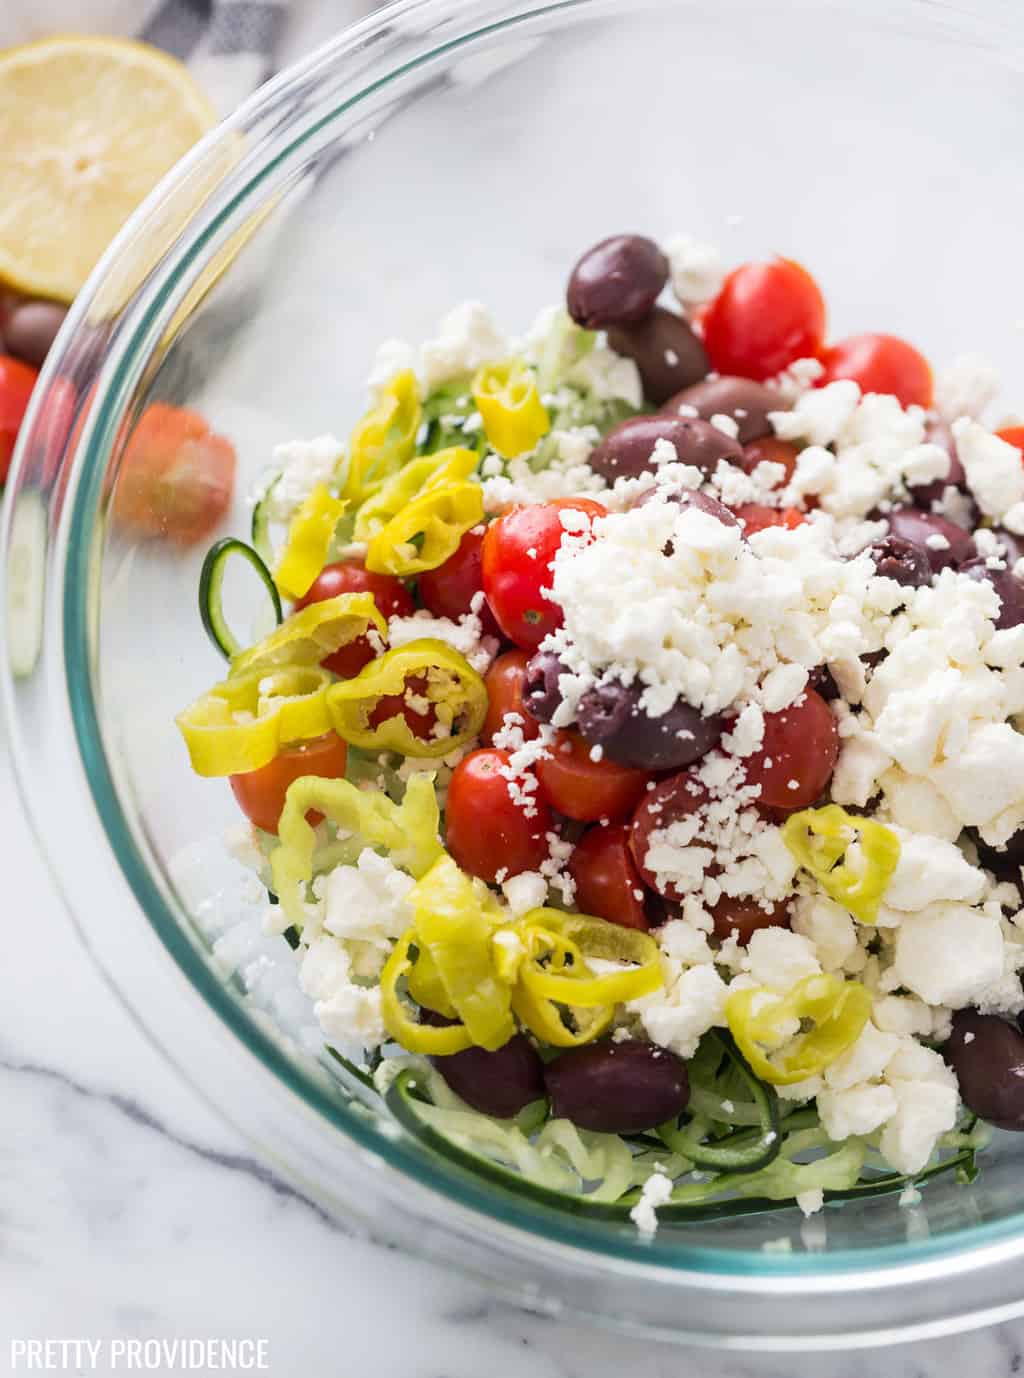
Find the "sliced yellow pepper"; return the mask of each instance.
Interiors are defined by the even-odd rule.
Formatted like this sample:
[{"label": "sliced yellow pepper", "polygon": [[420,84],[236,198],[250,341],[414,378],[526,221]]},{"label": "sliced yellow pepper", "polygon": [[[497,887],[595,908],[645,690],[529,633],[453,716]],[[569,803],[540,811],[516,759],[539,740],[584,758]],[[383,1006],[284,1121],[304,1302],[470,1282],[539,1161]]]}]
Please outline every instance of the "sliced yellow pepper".
[{"label": "sliced yellow pepper", "polygon": [[482,419],[488,442],[495,451],[504,458],[513,458],[535,448],[538,442],[550,429],[550,418],[540,398],[536,382],[531,372],[522,361],[515,359],[482,367],[473,378],[472,395]]},{"label": "sliced yellow pepper", "polygon": [[483,488],[477,482],[461,481],[430,489],[404,507],[373,536],[368,545],[364,566],[371,572],[407,577],[441,566],[457,550],[464,534],[483,520]]},{"label": "sliced yellow pepper", "polygon": [[465,1026],[461,1024],[439,1027],[421,1024],[409,1010],[399,995],[398,984],[402,976],[406,976],[411,990],[413,973],[419,965],[419,959],[414,966],[410,950],[418,941],[415,928],[410,928],[398,941],[385,963],[380,977],[381,1011],[384,1026],[391,1037],[408,1051],[434,1056],[449,1056],[474,1046]]},{"label": "sliced yellow pepper", "polygon": [[450,483],[468,479],[476,468],[480,457],[476,451],[454,446],[409,462],[397,473],[383,483],[379,490],[361,505],[356,515],[353,534],[355,541],[368,541],[406,506],[424,493]]},{"label": "sliced yellow pepper", "polygon": [[[595,1008],[640,998],[662,987],[663,979],[658,944],[646,933],[587,916],[543,908],[530,911],[514,926],[527,953],[518,978],[535,996],[580,1008]],[[586,965],[587,957],[632,964],[620,971],[595,976]]]},{"label": "sliced yellow pepper", "polygon": [[[820,808],[804,810],[789,816],[782,828],[783,839],[798,864],[812,874],[827,894],[864,924],[876,923],[880,902],[897,868],[900,856],[900,843],[895,833],[875,821],[850,814],[838,805],[830,804]],[[859,840],[862,866],[854,867],[844,858],[850,843]]]},{"label": "sliced yellow pepper", "polygon": [[436,966],[428,951],[420,945],[415,962],[407,976],[407,985],[410,994],[418,1005],[448,1018],[454,1019],[456,1014],[455,1008],[448,996]]},{"label": "sliced yellow pepper", "polygon": [[419,398],[419,387],[414,371],[407,369],[397,374],[382,390],[377,402],[357,424],[351,435],[349,464],[343,496],[361,503],[413,455],[422,414]]},{"label": "sliced yellow pepper", "polygon": [[347,501],[334,498],[323,483],[316,485],[290,522],[286,539],[274,576],[278,589],[286,598],[299,599],[307,593],[326,563],[330,542],[337,524],[347,507]]},{"label": "sliced yellow pepper", "polygon": [[360,836],[368,846],[384,849],[396,864],[417,877],[424,875],[442,853],[439,837],[439,813],[431,775],[419,773],[411,777],[400,805],[378,789],[361,790],[348,781],[305,776],[290,784],[278,827],[279,843],[271,855],[270,862],[275,892],[289,921],[300,928],[304,920],[303,902],[305,887],[311,882],[316,834],[305,818],[310,809],[322,813],[340,829]]},{"label": "sliced yellow pepper", "polygon": [[[392,750],[404,755],[427,757],[444,755],[478,735],[488,707],[488,695],[482,679],[461,654],[442,641],[427,638],[398,647],[371,661],[356,677],[333,685],[327,696],[335,731],[352,745],[369,750]],[[380,699],[404,695],[411,681],[419,681],[415,689],[432,707],[442,735],[425,738],[415,735],[401,711],[373,726],[369,721]]]},{"label": "sliced yellow pepper", "polygon": [[257,670],[264,671],[281,666],[297,666],[316,665],[345,645],[367,633],[372,626],[384,639],[387,634],[387,624],[369,593],[341,595],[311,604],[285,619],[274,631],[232,661],[231,676]]},{"label": "sliced yellow pepper", "polygon": [[331,717],[325,696],[332,679],[328,672],[309,666],[258,669],[232,676],[210,690],[175,718],[187,746],[193,770],[201,776],[214,777],[245,773],[256,770],[273,760],[285,744],[316,738],[331,730]]},{"label": "sliced yellow pepper", "polygon": [[[763,1080],[778,1085],[795,1084],[821,1072],[857,1041],[868,1019],[873,1005],[871,993],[860,984],[829,973],[807,976],[783,997],[758,987],[733,992],[726,1000],[725,1013],[729,1029],[754,1073]],[[791,1035],[792,1024],[810,1020],[814,1028]],[[783,1048],[781,1059],[770,1056]]]}]

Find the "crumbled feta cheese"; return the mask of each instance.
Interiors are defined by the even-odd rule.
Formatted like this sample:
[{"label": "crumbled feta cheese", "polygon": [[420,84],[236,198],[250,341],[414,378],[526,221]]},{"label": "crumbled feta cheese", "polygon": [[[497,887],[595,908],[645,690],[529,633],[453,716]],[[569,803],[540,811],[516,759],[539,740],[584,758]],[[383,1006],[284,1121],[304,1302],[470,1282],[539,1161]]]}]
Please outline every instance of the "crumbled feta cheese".
[{"label": "crumbled feta cheese", "polygon": [[822,1210],[824,1203],[824,1193],[821,1187],[800,1192],[795,1197],[796,1203],[804,1215],[808,1217]]},{"label": "crumbled feta cheese", "polygon": [[663,1172],[654,1171],[642,1186],[640,1198],[630,1212],[630,1217],[641,1234],[647,1237],[653,1237],[657,1229],[656,1209],[671,1200],[673,1183]]},{"label": "crumbled feta cheese", "polygon": [[384,952],[412,923],[412,911],[405,899],[415,884],[412,878],[369,847],[360,852],[356,865],[339,865],[326,875],[324,882],[324,930],[337,937],[369,943]]},{"label": "crumbled feta cheese", "polygon": [[938,838],[909,832],[901,828],[894,828],[900,843],[899,862],[884,894],[884,903],[899,910],[917,912],[937,901],[960,901],[972,905],[982,898],[986,883],[983,872],[970,865],[956,845]]},{"label": "crumbled feta cheese", "polygon": [[426,390],[430,391],[447,382],[474,373],[478,368],[505,358],[509,351],[509,342],[497,327],[486,308],[479,301],[467,301],[454,308],[442,320],[437,338],[423,344],[420,353],[420,368]]},{"label": "crumbled feta cheese", "polygon": [[435,618],[427,610],[420,610],[407,617],[394,616],[388,620],[388,646],[393,649],[423,638],[432,638],[445,642],[463,655],[473,669],[482,675],[488,669],[498,649],[497,638],[483,635],[481,619],[474,613],[463,614],[456,622],[446,618]]},{"label": "crumbled feta cheese", "polygon": [[825,971],[839,971],[858,947],[854,922],[848,911],[827,897],[816,895],[800,895],[794,903],[792,918],[792,930],[801,935],[813,946],[817,959]]},{"label": "crumbled feta cheese", "polygon": [[512,913],[517,916],[523,915],[533,909],[541,907],[547,902],[548,884],[546,877],[537,872],[522,872],[505,880],[502,889]]},{"label": "crumbled feta cheese", "polygon": [[323,935],[316,938],[303,953],[299,976],[301,986],[305,994],[315,1001],[314,1012],[328,1041],[342,1046],[355,1044],[365,1048],[373,1048],[386,1041],[387,1035],[381,1013],[381,993],[379,985],[363,986],[351,980],[352,960],[343,944],[336,938]]},{"label": "crumbled feta cheese", "polygon": [[622,400],[639,410],[643,405],[643,388],[638,368],[634,360],[619,355],[606,345],[597,344],[565,374],[565,382],[582,390],[597,400]]},{"label": "crumbled feta cheese", "polygon": [[661,990],[630,1003],[627,1008],[638,1015],[646,1032],[653,1042],[669,1049],[682,1058],[692,1057],[702,1036],[711,1028],[724,1026],[725,1020],[724,1008],[728,989],[713,965],[703,963],[682,970]]},{"label": "crumbled feta cheese", "polygon": [[998,919],[960,904],[935,904],[902,922],[897,934],[893,960],[893,972],[898,983],[930,1004],[961,1008],[976,999],[1003,974],[1003,937]]},{"label": "crumbled feta cheese", "polygon": [[1002,381],[996,369],[982,356],[975,354],[964,354],[955,358],[951,365],[939,372],[935,381],[935,406],[942,418],[951,423],[962,417],[978,418],[999,393]]},{"label": "crumbled feta cheese", "polygon": [[842,1090],[823,1090],[817,1097],[817,1108],[825,1131],[834,1142],[841,1142],[849,1137],[866,1135],[874,1132],[896,1113],[898,1103],[894,1091],[886,1084],[858,1085]]},{"label": "crumbled feta cheese", "polygon": [[371,395],[376,395],[399,373],[407,369],[416,369],[416,355],[411,345],[401,339],[387,339],[378,347],[367,383]]},{"label": "crumbled feta cheese", "polygon": [[671,287],[677,299],[684,307],[700,305],[713,299],[718,293],[726,275],[719,250],[714,246],[699,241],[688,235],[680,234],[669,239],[664,248],[669,262]]},{"label": "crumbled feta cheese", "polygon": [[1024,473],[1019,450],[966,416],[952,423],[958,456],[963,466],[971,492],[984,514],[997,519],[1004,517],[1009,510],[1024,500]]},{"label": "crumbled feta cheese", "polygon": [[872,1081],[881,1077],[899,1048],[899,1039],[892,1034],[880,1031],[869,1019],[856,1043],[829,1065],[824,1074],[826,1084],[830,1090],[848,1090],[858,1083]]},{"label": "crumbled feta cheese", "polygon": [[760,985],[779,992],[785,992],[806,976],[820,973],[821,965],[816,956],[813,944],[804,936],[784,928],[772,926],[756,930],[751,937],[748,947],[749,969],[751,977]]},{"label": "crumbled feta cheese", "polygon": [[306,441],[298,440],[276,445],[272,455],[275,466],[280,466],[281,473],[273,486],[268,499],[268,513],[274,521],[286,523],[318,484],[327,482],[333,477],[344,454],[344,444],[329,433]]}]

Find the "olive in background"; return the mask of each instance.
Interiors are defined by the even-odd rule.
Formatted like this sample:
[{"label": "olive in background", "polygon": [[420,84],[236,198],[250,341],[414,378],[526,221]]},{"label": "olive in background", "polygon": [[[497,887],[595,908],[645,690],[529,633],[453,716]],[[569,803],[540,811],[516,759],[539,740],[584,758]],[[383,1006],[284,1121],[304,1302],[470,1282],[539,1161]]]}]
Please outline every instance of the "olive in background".
[{"label": "olive in background", "polygon": [[[976,556],[977,552],[974,542],[969,533],[944,517],[906,505],[899,505],[885,515],[889,525],[890,535],[917,547],[925,554],[933,573],[946,568],[957,568]],[[928,537],[939,536],[946,542],[937,549],[928,545]]]},{"label": "olive in background", "polygon": [[685,1063],[668,1050],[635,1039],[618,1042],[606,1040],[568,1051],[547,1064],[544,1073],[553,1116],[567,1118],[580,1128],[607,1133],[634,1133],[655,1127],[680,1115],[689,1101],[689,1082]]},{"label": "olive in background", "polygon": [[588,465],[610,483],[621,477],[634,478],[642,474],[656,472],[659,466],[651,457],[658,440],[664,440],[674,448],[677,462],[697,467],[709,477],[722,458],[740,468],[745,455],[739,442],[704,420],[658,415],[628,418],[613,427],[588,458]]},{"label": "olive in background", "polygon": [[567,289],[567,309],[574,322],[588,329],[599,329],[640,320],[650,312],[668,279],[669,267],[667,259],[656,243],[647,237],[636,235],[618,235],[603,240],[584,253],[572,270]]},{"label": "olive in background", "polygon": [[522,690],[522,700],[524,708],[537,722],[550,723],[562,700],[559,684],[559,677],[569,671],[557,655],[549,651],[538,651],[529,661],[526,667]]},{"label": "olive in background", "polygon": [[998,1016],[965,1009],[954,1013],[951,1036],[942,1050],[958,1078],[961,1097],[969,1109],[981,1118],[1003,1129],[1018,1131],[1024,1130],[1024,1037],[1019,1028]]},{"label": "olive in background", "polygon": [[956,444],[950,424],[940,419],[934,419],[926,422],[924,440],[945,450],[950,458],[950,466],[945,476],[918,485],[908,486],[912,500],[916,505],[928,510],[933,502],[941,500],[946,489],[951,486],[963,492],[968,492],[965,470],[958,457]]},{"label": "olive in background", "polygon": [[608,343],[614,351],[633,360],[640,374],[645,398],[654,405],[661,405],[680,390],[705,377],[711,365],[703,344],[683,316],[665,308],[656,306],[639,322],[616,325],[608,328]]},{"label": "olive in background", "polygon": [[695,383],[670,398],[662,409],[667,414],[693,415],[691,408],[695,408],[697,416],[708,422],[714,415],[725,415],[736,421],[739,430],[737,438],[741,446],[775,433],[768,416],[769,412],[790,410],[790,405],[777,390],[761,382],[734,376],[722,376]]},{"label": "olive in background", "polygon": [[[476,1046],[448,1056],[433,1056],[429,1059],[452,1091],[477,1111],[500,1118],[511,1118],[527,1105],[546,1096],[542,1060],[530,1041],[521,1033],[517,1033],[505,1045],[493,1052]],[[450,1026],[453,1021],[427,1009],[421,1009],[420,1022],[435,1027]]]},{"label": "olive in background", "polygon": [[721,719],[703,717],[698,709],[680,699],[664,714],[656,718],[649,717],[640,706],[642,687],[615,682],[596,686],[582,694],[576,709],[576,721],[582,736],[589,744],[600,747],[607,758],[621,765],[650,770],[678,769],[697,761],[719,742],[722,731]]},{"label": "olive in background", "polygon": [[67,314],[67,308],[57,303],[43,300],[19,300],[8,305],[4,312],[1,334],[3,351],[37,368],[42,365]]},{"label": "olive in background", "polygon": [[979,558],[967,562],[961,568],[960,572],[976,581],[989,583],[995,590],[1001,602],[1000,611],[994,625],[998,629],[1006,629],[1024,624],[1024,582],[1010,568],[991,569],[984,560]]},{"label": "olive in background", "polygon": [[877,575],[891,579],[905,588],[920,587],[931,583],[932,571],[926,549],[890,534],[870,548],[869,553],[875,562]]}]

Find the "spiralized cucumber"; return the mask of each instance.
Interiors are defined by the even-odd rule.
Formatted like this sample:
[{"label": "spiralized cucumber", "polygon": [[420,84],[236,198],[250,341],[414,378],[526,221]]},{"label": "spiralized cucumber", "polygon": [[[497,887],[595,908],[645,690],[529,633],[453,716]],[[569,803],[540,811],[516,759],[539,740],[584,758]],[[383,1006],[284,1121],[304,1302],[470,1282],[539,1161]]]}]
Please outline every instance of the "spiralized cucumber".
[{"label": "spiralized cucumber", "polygon": [[236,538],[224,538],[213,545],[208,552],[202,567],[199,588],[199,608],[203,626],[214,645],[226,658],[231,659],[245,648],[228,627],[222,604],[222,586],[228,560],[233,556],[244,558],[256,572],[270,600],[277,625],[281,623],[283,615],[280,597],[270,570],[255,548]]}]

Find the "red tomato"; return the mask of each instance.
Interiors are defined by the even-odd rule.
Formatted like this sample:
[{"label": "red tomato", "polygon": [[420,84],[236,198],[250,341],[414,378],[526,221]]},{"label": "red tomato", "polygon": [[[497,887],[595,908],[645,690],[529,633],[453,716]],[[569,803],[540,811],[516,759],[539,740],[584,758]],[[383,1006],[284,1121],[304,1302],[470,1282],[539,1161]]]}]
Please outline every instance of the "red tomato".
[{"label": "red tomato", "polygon": [[483,544],[482,557],[483,586],[491,609],[503,634],[523,649],[534,650],[545,636],[562,625],[563,611],[541,594],[541,589],[550,587],[552,577],[551,564],[567,531],[559,516],[565,511],[579,511],[592,519],[605,515],[606,510],[600,503],[584,498],[555,500],[513,509],[489,525]]},{"label": "red tomato", "polygon": [[776,904],[765,910],[753,898],[724,896],[709,910],[714,926],[714,935],[719,942],[725,942],[735,931],[739,944],[747,946],[754,932],[762,928],[774,926],[790,927],[790,911],[787,903]]},{"label": "red tomato", "polygon": [[751,474],[761,462],[767,462],[783,465],[786,475],[774,486],[781,487],[788,483],[795,470],[799,448],[790,442],[774,437],[763,437],[748,443],[744,448],[743,470]]},{"label": "red tomato", "polygon": [[501,728],[506,714],[514,713],[519,715],[524,740],[533,740],[539,735],[540,725],[523,707],[522,694],[529,656],[523,650],[513,650],[503,654],[494,661],[484,677],[488,695],[488,707],[481,733],[486,741],[491,742],[495,732]]},{"label": "red tomato", "polygon": [[735,514],[743,523],[745,536],[750,536],[769,527],[783,527],[793,530],[806,520],[806,514],[793,507],[781,509],[754,503],[740,505],[733,510]]},{"label": "red tomato", "polygon": [[1022,460],[1024,460],[1024,426],[1013,426],[1005,427],[996,431],[995,434],[1000,438],[1019,449],[1022,453]]},{"label": "red tomato", "polygon": [[[482,560],[482,548],[486,531],[475,528],[465,533],[458,548],[452,556],[437,568],[423,572],[419,577],[418,586],[423,605],[436,617],[444,617],[454,620],[471,611],[473,597],[483,591]],[[496,636],[501,633],[488,605],[485,601],[478,614],[485,634]]]},{"label": "red tomato", "polygon": [[510,752],[485,747],[473,752],[462,760],[454,771],[449,785],[446,804],[446,843],[449,852],[462,869],[488,882],[494,882],[501,871],[510,876],[537,869],[547,859],[549,848],[547,836],[554,826],[549,806],[537,793],[532,794],[529,812],[512,798],[509,779],[499,772],[510,763]]},{"label": "red tomato", "polygon": [[917,349],[898,337],[886,334],[864,333],[852,336],[828,347],[820,357],[826,371],[815,383],[819,387],[840,379],[851,379],[859,384],[862,392],[895,395],[903,407],[915,404],[926,408],[931,406],[933,398],[933,376],[929,363]]},{"label": "red tomato", "polygon": [[6,480],[17,435],[38,375],[38,370],[14,358],[0,355],[0,484]]},{"label": "red tomato", "polygon": [[[265,831],[276,834],[288,787],[295,780],[308,775],[335,780],[344,777],[347,763],[347,745],[335,733],[329,733],[316,739],[284,748],[275,759],[255,771],[231,776],[229,782],[237,802],[250,821]],[[314,824],[320,821],[322,815],[311,810],[306,819]]]},{"label": "red tomato", "polygon": [[777,809],[791,810],[809,806],[819,797],[832,775],[839,753],[839,737],[836,721],[824,699],[814,689],[807,689],[799,702],[778,712],[766,714],[764,739],[760,750],[746,761],[747,784],[761,786],[759,805]]},{"label": "red tomato", "polygon": [[568,870],[576,885],[575,908],[582,913],[593,915],[625,927],[646,930],[651,926],[645,910],[646,889],[629,848],[629,827],[626,823],[604,827],[598,826],[588,829],[576,846],[569,861]]},{"label": "red tomato", "polygon": [[589,746],[576,731],[560,731],[549,749],[550,755],[538,761],[536,771],[544,796],[557,811],[577,821],[594,822],[604,819],[616,821],[627,817],[641,798],[651,777],[648,772],[623,766],[606,759],[592,760]]},{"label": "red tomato", "polygon": [[707,802],[708,796],[706,789],[691,771],[684,771],[661,781],[645,794],[635,812],[631,823],[629,844],[635,862],[642,877],[649,886],[668,899],[679,900],[684,896],[671,882],[658,886],[656,872],[646,865],[651,835],[690,815]]},{"label": "red tomato", "polygon": [[425,712],[413,707],[407,700],[407,695],[422,696],[426,687],[426,679],[422,676],[412,676],[406,682],[404,690],[400,693],[384,696],[378,699],[368,717],[368,725],[375,728],[390,718],[401,714],[414,735],[421,738],[430,738],[436,721],[436,714],[432,706]]},{"label": "red tomato", "polygon": [[[295,610],[342,594],[367,592],[372,595],[379,611],[385,618],[410,616],[416,610],[412,596],[399,578],[390,575],[371,573],[355,560],[326,565],[305,595],[296,602]],[[324,667],[343,678],[352,678],[373,659],[376,653],[367,637],[360,637],[323,660]]]},{"label": "red tomato", "polygon": [[127,442],[113,500],[113,515],[122,525],[141,534],[161,538],[185,547],[206,538],[224,517],[232,498],[236,466],[235,448],[227,438],[211,433],[207,421],[196,413],[160,402],[148,405]]},{"label": "red tomato", "polygon": [[718,295],[709,306],[703,321],[704,342],[714,369],[721,373],[763,379],[775,375],[799,358],[818,356],[824,343],[825,303],[816,282],[800,265],[788,259],[777,258],[767,263],[748,262],[730,273]]}]

